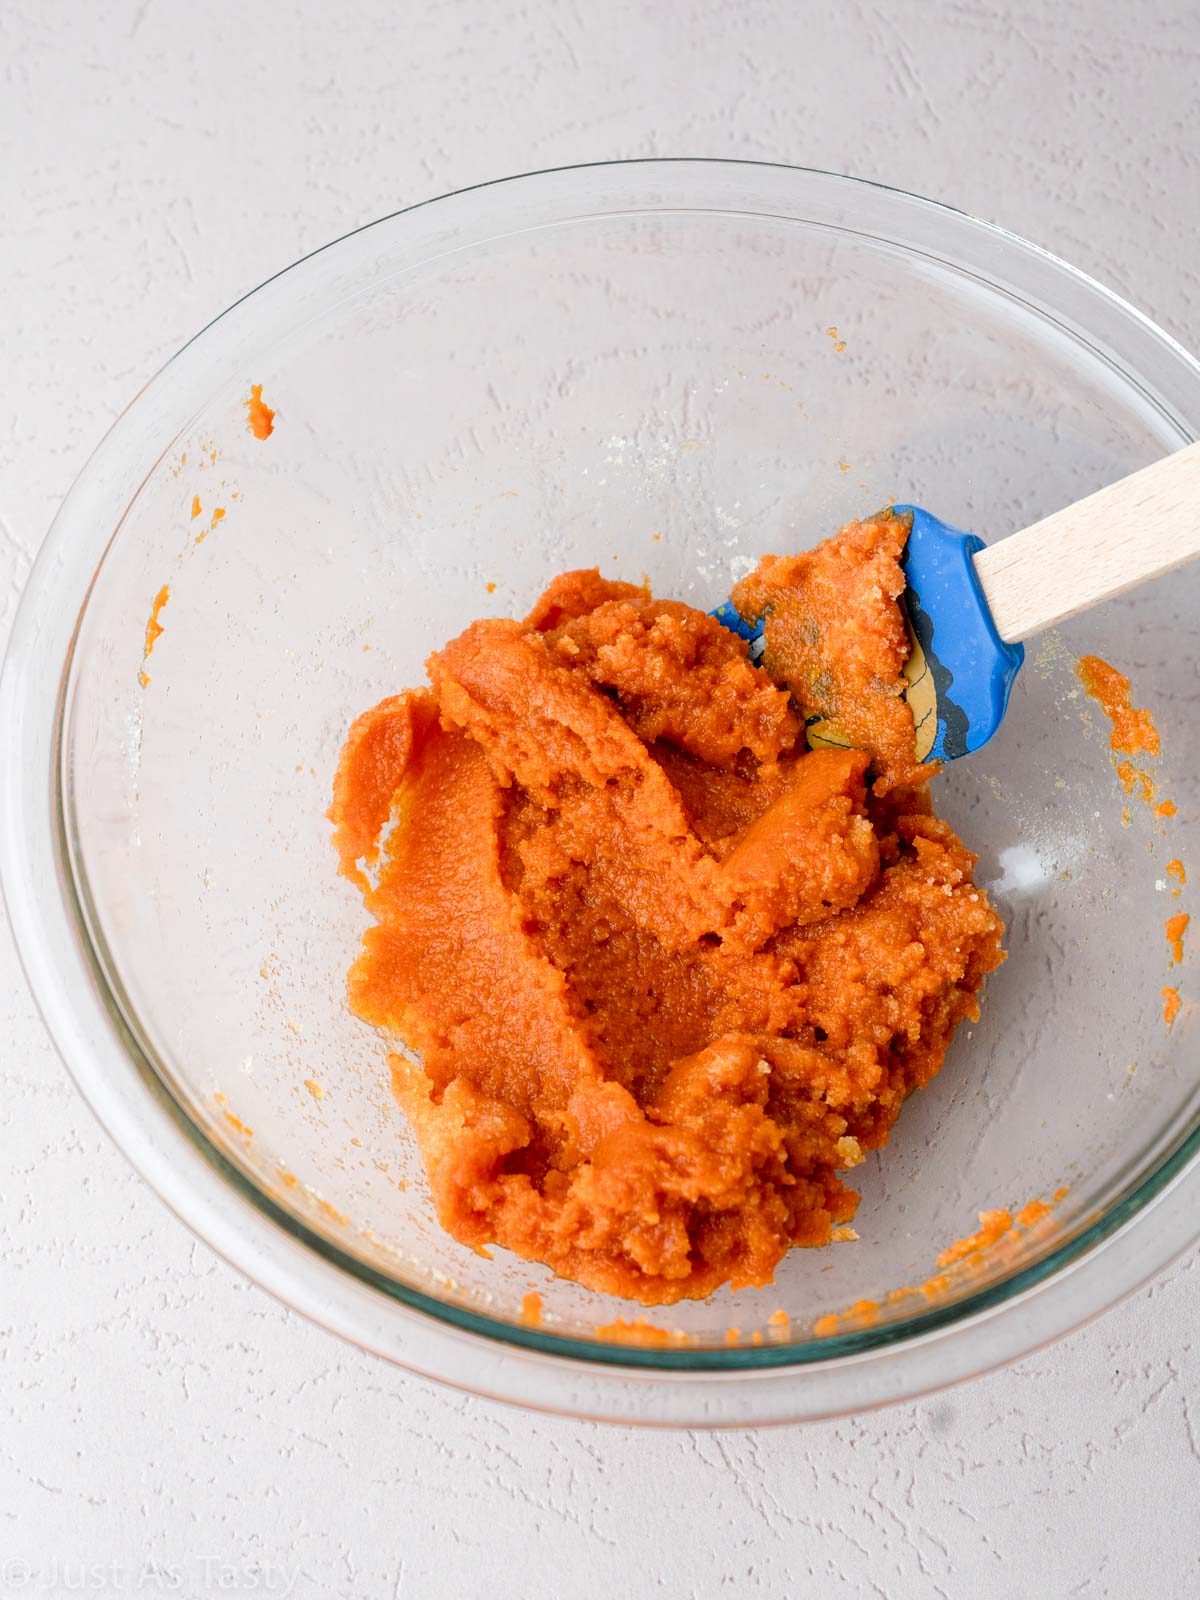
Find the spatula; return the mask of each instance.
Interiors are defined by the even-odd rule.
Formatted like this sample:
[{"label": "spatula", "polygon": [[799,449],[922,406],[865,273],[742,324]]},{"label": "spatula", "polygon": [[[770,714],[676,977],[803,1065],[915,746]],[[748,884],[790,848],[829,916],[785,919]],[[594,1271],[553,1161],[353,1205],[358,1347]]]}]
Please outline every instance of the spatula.
[{"label": "spatula", "polygon": [[[943,521],[917,505],[895,505],[894,510],[913,514],[903,562],[907,583],[904,599],[914,648],[906,669],[907,697],[917,726],[917,759],[946,761],[977,751],[998,729],[1024,656],[1023,640],[1200,556],[1200,443],[1195,443],[992,545]],[[712,614],[750,643],[752,659],[762,652],[763,618],[748,623],[728,600]]]}]

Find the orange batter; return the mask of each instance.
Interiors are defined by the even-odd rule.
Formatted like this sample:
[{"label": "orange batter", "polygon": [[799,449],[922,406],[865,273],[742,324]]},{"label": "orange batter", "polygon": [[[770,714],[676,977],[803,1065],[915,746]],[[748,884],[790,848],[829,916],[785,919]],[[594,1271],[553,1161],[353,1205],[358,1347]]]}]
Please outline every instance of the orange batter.
[{"label": "orange batter", "polygon": [[1161,752],[1161,739],[1149,711],[1132,706],[1130,679],[1102,659],[1093,655],[1086,655],[1078,663],[1075,671],[1087,693],[1098,702],[1112,723],[1110,744],[1113,751],[1132,755],[1143,751],[1156,758]]},{"label": "orange batter", "polygon": [[139,672],[139,683],[144,688],[149,685],[150,679],[145,669],[159,637],[165,631],[160,619],[163,610],[170,598],[169,586],[163,585],[155,597],[150,616],[146,625],[142,668]]},{"label": "orange batter", "polygon": [[[469,1246],[498,1244],[595,1289],[655,1304],[768,1281],[791,1245],[822,1245],[853,1216],[859,1196],[838,1176],[884,1142],[908,1092],[935,1076],[957,1023],[976,1016],[983,977],[1001,961],[1001,922],[971,878],[975,858],[933,813],[912,756],[913,721],[901,696],[900,518],[851,525],[809,558],[767,561],[738,590],[739,605],[771,604],[766,672],[749,664],[744,643],[703,613],[587,571],[559,576],[525,621],[480,620],[428,660],[430,686],[386,700],[355,722],[342,753],[330,812],[343,872],[360,886],[374,921],[348,979],[352,1009],[408,1048],[390,1057],[395,1093],[417,1133],[442,1225]],[[835,706],[841,731],[865,748],[806,750],[802,712],[822,683],[846,686]]]},{"label": "orange batter", "polygon": [[813,745],[860,748],[872,754],[877,794],[897,785],[924,783],[935,769],[916,762],[912,712],[903,697],[906,687],[902,674],[911,646],[898,599],[906,586],[900,560],[912,524],[911,513],[897,514],[888,509],[868,521],[851,524],[813,551],[782,558],[769,556],[733,591],[734,604],[749,621],[765,615],[763,666],[791,689],[809,727]]},{"label": "orange batter", "polygon": [[244,403],[247,409],[247,427],[256,439],[265,440],[272,434],[276,412],[262,400],[262,384],[255,384],[251,386],[250,396]]}]

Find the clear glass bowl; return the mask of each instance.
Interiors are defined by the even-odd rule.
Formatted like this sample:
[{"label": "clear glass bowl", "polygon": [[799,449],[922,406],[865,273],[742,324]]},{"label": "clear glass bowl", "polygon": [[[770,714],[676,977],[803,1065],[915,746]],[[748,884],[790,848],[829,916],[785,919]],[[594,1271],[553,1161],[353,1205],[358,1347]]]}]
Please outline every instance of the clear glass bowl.
[{"label": "clear glass bowl", "polygon": [[[117,422],[64,504],[30,583],[3,675],[4,887],[32,985],[70,1070],[122,1148],[188,1224],[253,1277],[333,1330],[413,1368],[491,1395],[589,1415],[659,1422],[744,1423],[822,1415],[917,1393],[1004,1360],[1073,1325],[1153,1272],[1195,1233],[1198,1068],[1191,966],[1168,968],[1166,860],[1196,861],[1200,721],[1195,714],[1200,571],[1184,572],[1034,644],[1001,736],[937,780],[939,806],[982,856],[978,872],[1007,918],[1010,960],[989,982],[982,1023],[961,1032],[941,1076],[906,1108],[889,1146],[860,1169],[859,1241],[788,1256],[773,1287],[649,1314],[668,1342],[620,1345],[596,1331],[639,1308],[588,1293],[520,1260],[473,1255],[436,1226],[409,1130],[389,1094],[382,1041],[347,1012],[343,984],[366,914],[335,870],[325,813],[339,742],[354,714],[421,677],[426,653],[478,615],[520,613],[557,570],[587,564],[711,607],[761,552],[797,549],[892,498],[913,498],[988,538],[1004,534],[1195,437],[1200,420],[1200,368],[1164,334],[1094,283],[1013,236],[912,196],[822,173],[738,163],[669,161],[559,170],[486,186],[397,214],[307,258],[242,301],[184,348]],[[1166,821],[1120,791],[1101,718],[1079,694],[1071,661],[1086,648],[1124,668],[1163,729],[1158,785],[1180,808]],[[978,1213],[1067,1187],[1051,1216],[921,1295],[888,1296],[929,1279],[939,1250],[974,1228]],[[279,414],[269,440],[250,436],[243,403],[253,382]],[[139,681],[151,602],[164,583],[163,631]],[[1168,1032],[1159,990],[1178,981],[1186,1005]],[[540,1326],[521,1320],[528,1292],[542,1295]],[[878,1312],[826,1321],[866,1299]]]}]

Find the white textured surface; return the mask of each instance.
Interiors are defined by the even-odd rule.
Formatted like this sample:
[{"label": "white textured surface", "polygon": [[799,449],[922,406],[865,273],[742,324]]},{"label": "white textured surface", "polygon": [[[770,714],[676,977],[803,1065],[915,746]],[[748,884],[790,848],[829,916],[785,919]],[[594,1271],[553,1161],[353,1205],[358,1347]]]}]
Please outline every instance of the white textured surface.
[{"label": "white textured surface", "polygon": [[[750,1435],[646,1435],[527,1416],[433,1388],[353,1352],[238,1279],[166,1213],[99,1133],[47,1043],[4,930],[0,933],[0,1592],[101,1592],[520,1597],[613,1593],[935,1596],[1159,1596],[1200,1590],[1199,1253],[1093,1327],[1019,1367],[927,1403],[842,1423]],[[786,0],[530,0],[277,4],[0,0],[0,636],[55,506],[112,416],[185,337],[264,276],[344,230],[413,200],[511,171],[618,155],[719,154],[797,161],[879,178],[962,206],[1027,234],[1122,290],[1192,346],[1200,344],[1200,273],[1193,226],[1200,173],[1194,124],[1200,24],[1191,1],[1059,0],[789,4]]]}]

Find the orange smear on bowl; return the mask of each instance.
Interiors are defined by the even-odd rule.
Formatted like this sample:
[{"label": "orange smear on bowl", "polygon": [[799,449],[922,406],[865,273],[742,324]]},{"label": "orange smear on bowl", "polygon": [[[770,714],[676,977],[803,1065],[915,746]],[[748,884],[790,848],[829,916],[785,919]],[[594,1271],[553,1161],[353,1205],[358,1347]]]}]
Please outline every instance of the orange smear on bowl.
[{"label": "orange smear on bowl", "polygon": [[938,1255],[937,1266],[945,1268],[987,1249],[994,1244],[1010,1230],[1013,1225],[1012,1213],[1005,1207],[980,1213],[980,1229],[973,1234],[957,1240]]},{"label": "orange smear on bowl", "polygon": [[170,597],[169,586],[163,585],[156,596],[146,627],[143,660],[143,666],[139,673],[139,682],[143,688],[149,684],[150,680],[145,668],[156,643],[164,630],[159,618]]},{"label": "orange smear on bowl", "polygon": [[849,1328],[858,1329],[871,1327],[877,1322],[881,1303],[866,1299],[861,1299],[853,1304],[846,1312],[829,1314],[818,1318],[813,1325],[813,1334],[819,1338],[827,1337]]},{"label": "orange smear on bowl", "polygon": [[1132,795],[1136,786],[1140,789],[1141,798],[1148,804],[1154,804],[1154,788],[1150,775],[1141,769],[1135,768],[1131,761],[1126,760],[1119,763],[1116,768],[1117,774],[1126,795]]},{"label": "orange smear on bowl", "polygon": [[[1051,1215],[1053,1208],[1069,1192],[1065,1186],[1055,1192],[1050,1202],[1034,1198],[1013,1213],[1005,1207],[979,1213],[980,1227],[976,1232],[954,1242],[939,1254],[936,1264],[943,1270],[931,1276],[920,1286],[902,1286],[887,1293],[887,1304],[894,1304],[918,1295],[931,1303],[940,1300],[952,1289],[986,1270],[989,1256],[1002,1241],[1016,1241],[1018,1231],[1031,1229]],[[820,1339],[839,1332],[871,1327],[879,1320],[880,1303],[861,1299],[844,1312],[827,1314],[815,1320],[812,1331]]]},{"label": "orange smear on bowl", "polygon": [[262,384],[251,385],[250,397],[244,402],[248,412],[248,428],[256,439],[264,440],[270,436],[273,431],[274,420],[276,413],[262,399]]},{"label": "orange smear on bowl", "polygon": [[629,1320],[619,1317],[611,1323],[597,1326],[595,1331],[598,1338],[605,1341],[647,1348],[679,1347],[692,1342],[684,1331],[664,1329],[651,1324],[646,1317],[639,1317]]},{"label": "orange smear on bowl", "polygon": [[521,1303],[520,1318],[521,1323],[528,1327],[535,1328],[540,1325],[542,1314],[542,1298],[537,1292],[530,1292],[524,1295]]},{"label": "orange smear on bowl", "polygon": [[196,536],[195,544],[202,543],[209,533],[213,531],[226,516],[226,508],[217,506],[213,511],[209,527]]},{"label": "orange smear on bowl", "polygon": [[1087,693],[1098,702],[1113,724],[1110,740],[1112,750],[1131,755],[1143,751],[1157,758],[1161,749],[1160,737],[1149,712],[1132,706],[1130,682],[1128,678],[1097,656],[1087,654],[1077,664],[1076,673]]}]

